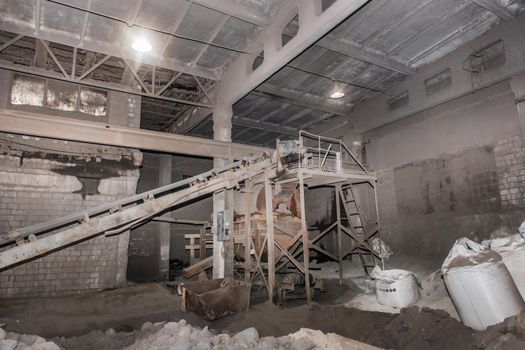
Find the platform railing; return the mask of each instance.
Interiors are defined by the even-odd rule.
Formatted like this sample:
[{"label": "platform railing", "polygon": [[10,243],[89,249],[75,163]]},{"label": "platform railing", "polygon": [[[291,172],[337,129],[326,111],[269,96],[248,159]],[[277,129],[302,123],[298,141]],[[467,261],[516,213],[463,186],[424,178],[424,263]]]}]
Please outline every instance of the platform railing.
[{"label": "platform railing", "polygon": [[341,173],[347,171],[353,171],[358,170],[368,174],[367,170],[345,144],[340,139],[336,139],[314,134],[301,130],[299,133],[299,139],[301,158],[298,165],[299,168],[335,173]]}]

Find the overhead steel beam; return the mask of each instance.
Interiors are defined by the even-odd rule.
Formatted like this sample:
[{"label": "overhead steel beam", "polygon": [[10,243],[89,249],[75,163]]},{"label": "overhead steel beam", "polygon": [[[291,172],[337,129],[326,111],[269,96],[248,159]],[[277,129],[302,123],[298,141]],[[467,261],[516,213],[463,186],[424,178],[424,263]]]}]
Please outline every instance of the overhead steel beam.
[{"label": "overhead steel beam", "polygon": [[258,11],[257,9],[244,5],[232,0],[188,0],[189,2],[198,4],[213,10],[220,12],[229,16],[237,18],[249,23],[251,23],[260,26],[267,26],[270,22],[266,15]]},{"label": "overhead steel beam", "polygon": [[347,115],[350,109],[346,106],[334,106],[327,103],[323,100],[314,96],[310,96],[299,93],[295,93],[291,91],[284,91],[268,84],[261,84],[252,94],[257,96],[295,105],[307,108],[314,109],[339,115]]},{"label": "overhead steel beam", "polygon": [[6,42],[0,46],[0,52],[1,52],[6,49],[20,40],[25,36],[23,35],[17,35],[12,39]]},{"label": "overhead steel beam", "polygon": [[414,75],[417,70],[404,63],[399,62],[384,55],[365,50],[361,47],[342,42],[342,41],[326,38],[319,41],[318,45],[329,50],[369,63],[394,71],[407,75]]},{"label": "overhead steel beam", "polygon": [[324,114],[300,126],[300,129],[306,129],[331,117],[333,115],[329,113],[324,113]]},{"label": "overhead steel beam", "polygon": [[0,131],[4,132],[82,142],[163,152],[209,157],[231,158],[239,159],[251,153],[260,153],[270,150],[266,148],[217,141],[200,138],[131,128],[101,123],[84,121],[13,110],[0,109]]},{"label": "overhead steel beam", "polygon": [[[229,19],[231,17],[227,16],[223,16],[223,17],[215,27],[212,32],[208,35],[207,42],[214,42],[216,38],[223,28]],[[190,69],[194,67],[198,64],[199,61],[204,54],[208,49],[211,46],[207,45],[204,45],[199,51],[195,57],[194,57],[190,63]]]},{"label": "overhead steel beam", "polygon": [[[272,100],[303,107],[308,109],[309,111],[313,109],[336,115],[347,116],[350,111],[351,107],[345,106],[332,106],[325,101],[317,97],[289,91],[283,91],[267,84],[262,84],[255,90],[250,93],[264,99],[259,102],[254,104],[245,114],[249,114],[255,110],[267,100]],[[200,124],[210,116],[213,111],[201,108],[197,109],[192,108],[180,119],[185,121],[174,127],[171,131],[181,134],[186,134]]]},{"label": "overhead steel beam", "polygon": [[511,20],[515,18],[513,14],[510,12],[504,7],[498,4],[498,2],[493,0],[472,0],[473,2],[488,11],[493,13],[495,15],[504,20]]},{"label": "overhead steel beam", "polygon": [[[25,26],[21,26],[16,28],[16,34],[27,36],[46,41],[54,42],[60,44],[96,52],[124,59],[128,59],[139,60],[145,64],[154,65],[167,69],[173,70],[195,75],[205,79],[216,80],[220,77],[216,70],[199,67],[190,68],[188,64],[174,59],[167,59],[161,56],[145,55],[140,56],[133,52],[131,48],[123,50],[120,49],[120,45],[103,46],[98,45],[96,41],[85,41],[78,39],[79,35],[63,36],[55,36],[51,31],[41,31],[35,32],[30,28]],[[0,21],[0,30],[11,32],[15,31],[6,21]]]},{"label": "overhead steel beam", "polygon": [[[217,104],[232,105],[258,86],[310,46],[320,39],[364,4],[367,0],[339,0],[334,3],[322,13],[322,0],[297,0],[284,2],[272,21],[272,23],[266,26],[253,42],[251,47],[263,49],[264,55],[264,60],[255,70],[251,69],[255,56],[243,54],[236,57],[223,74],[219,84]],[[282,47],[282,30],[297,14],[299,19],[298,33]]]},{"label": "overhead steel beam", "polygon": [[[342,45],[332,45],[338,41],[331,38],[326,38],[316,43],[317,46],[357,59],[383,67],[407,75],[411,75],[415,74],[415,70],[408,65],[390,58],[383,55],[363,51],[358,47],[347,44]],[[238,4],[231,0],[188,0],[191,2],[199,4],[214,10],[259,26],[264,27],[270,24],[271,20],[269,17],[246,5]],[[387,0],[380,0],[378,1],[373,1],[362,10],[357,13],[355,18],[350,19],[348,26],[341,30],[340,36],[346,35],[354,29],[385,4]]]},{"label": "overhead steel beam", "polygon": [[[107,83],[96,80],[83,78],[81,81],[79,77],[72,78],[70,75],[66,77],[53,71],[31,67],[13,64],[13,63],[2,60],[0,60],[0,68],[18,72],[30,74],[48,78],[60,80],[87,86],[96,87],[108,90],[123,92],[166,101],[184,104],[201,107],[208,109],[213,107],[212,105],[204,103],[162,96],[156,94],[139,91],[130,86],[125,86],[121,84],[111,83]],[[91,72],[92,67],[87,70],[87,71]]]},{"label": "overhead steel beam", "polygon": [[365,6],[352,16],[350,20],[346,22],[337,28],[328,36],[333,37],[340,39],[344,37],[353,31],[362,24],[366,21],[375,13],[385,5],[387,4],[389,0],[372,0]]},{"label": "overhead steel beam", "polygon": [[232,124],[248,128],[262,130],[282,135],[294,136],[298,136],[298,131],[293,128],[284,126],[280,126],[277,124],[261,121],[256,121],[251,119],[239,117],[234,117],[232,120]]}]

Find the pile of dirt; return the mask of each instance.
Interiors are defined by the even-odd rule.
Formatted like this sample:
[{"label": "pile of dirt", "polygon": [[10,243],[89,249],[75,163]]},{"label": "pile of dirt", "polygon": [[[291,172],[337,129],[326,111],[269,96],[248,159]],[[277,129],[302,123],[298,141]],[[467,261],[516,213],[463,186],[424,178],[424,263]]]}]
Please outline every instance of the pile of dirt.
[{"label": "pile of dirt", "polygon": [[517,316],[506,319],[503,323],[493,326],[482,332],[476,332],[450,316],[445,311],[425,308],[414,307],[402,309],[400,314],[396,315],[382,330],[374,333],[365,339],[360,340],[380,347],[409,350],[428,349],[443,350],[447,349],[478,350],[504,350],[525,349],[525,312]]},{"label": "pile of dirt", "polygon": [[389,348],[410,350],[429,349],[469,349],[472,344],[472,335],[474,331],[464,325],[450,316],[444,311],[426,308],[413,307],[402,309],[400,314],[396,315],[381,331],[376,332],[364,341],[375,345]]}]

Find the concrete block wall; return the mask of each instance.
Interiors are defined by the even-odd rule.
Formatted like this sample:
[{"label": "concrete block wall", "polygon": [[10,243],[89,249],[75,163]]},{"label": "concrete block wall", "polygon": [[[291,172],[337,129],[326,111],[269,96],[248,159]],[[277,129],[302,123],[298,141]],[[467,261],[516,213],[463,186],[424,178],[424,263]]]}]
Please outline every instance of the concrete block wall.
[{"label": "concrete block wall", "polygon": [[[160,255],[162,247],[160,222],[149,222],[131,231],[130,237],[129,252],[128,279],[138,282],[160,280],[165,277],[161,274]],[[172,182],[181,181],[183,177],[196,175],[209,170],[213,167],[213,160],[180,156],[172,156],[172,171],[171,176]],[[176,224],[170,224],[169,259],[178,259],[189,263],[189,255],[185,249],[186,242],[183,234],[192,233],[199,233],[200,226]],[[212,203],[211,196],[195,201],[164,214],[177,219],[200,220],[209,220],[212,212]],[[144,152],[144,159],[143,166],[140,171],[140,178],[137,189],[139,193],[159,187],[159,177],[160,159],[159,154]]]},{"label": "concrete block wall", "polygon": [[[117,275],[119,271],[117,251],[119,244],[125,244],[124,236],[106,237],[102,236],[56,252],[35,260],[0,273],[0,297],[58,296],[90,291],[95,291],[117,287]],[[115,196],[98,195],[83,199],[80,194],[54,192],[4,191],[0,196],[0,219],[2,223],[1,231],[12,230],[22,226],[43,222],[57,216],[65,215],[94,206],[116,200]]]},{"label": "concrete block wall", "polygon": [[[0,156],[0,233],[12,232],[19,228],[42,222],[127,197],[135,193],[138,176],[137,165],[133,164],[134,151],[106,147],[103,155],[96,146],[75,143],[57,142],[50,140],[9,135],[10,143],[4,141],[0,147],[5,153]],[[101,236],[53,253],[4,271],[0,272],[0,297],[58,296],[118,287],[125,281],[126,261],[127,253],[128,235],[124,234],[111,237]],[[46,148],[46,154],[29,152],[26,148],[37,147]],[[112,167],[112,174],[97,174],[103,167]],[[90,156],[72,156],[71,153],[81,149]],[[26,143],[31,143],[36,146],[18,146]],[[55,154],[51,149],[57,149]]]}]

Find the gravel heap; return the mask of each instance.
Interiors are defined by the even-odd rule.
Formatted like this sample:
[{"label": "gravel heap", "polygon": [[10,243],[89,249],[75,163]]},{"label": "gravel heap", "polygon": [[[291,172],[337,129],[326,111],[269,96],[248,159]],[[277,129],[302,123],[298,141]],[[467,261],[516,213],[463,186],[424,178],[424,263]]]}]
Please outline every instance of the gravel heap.
[{"label": "gravel heap", "polygon": [[331,333],[325,334],[320,331],[304,328],[294,333],[280,337],[260,337],[256,329],[252,327],[232,335],[224,333],[215,334],[206,327],[202,329],[193,327],[182,320],[178,322],[159,322],[154,324],[149,322],[142,325],[141,329],[133,332],[122,332],[118,333],[111,329],[104,331],[93,331],[77,338],[68,339],[62,338],[55,338],[56,343],[48,341],[41,337],[33,335],[25,335],[7,332],[0,328],[0,350],[54,350],[115,349],[138,350],[177,350],[246,349],[269,350],[273,349],[296,350],[377,350],[378,348]]},{"label": "gravel heap", "polygon": [[231,336],[224,333],[215,335],[206,328],[200,329],[188,325],[184,319],[178,322],[171,322],[160,325],[148,323],[143,325],[141,331],[153,331],[150,335],[136,340],[134,344],[128,346],[125,350],[153,350],[186,349],[204,350],[215,349],[255,349],[262,350],[279,349],[302,350],[311,349],[334,350],[353,349],[372,350],[378,348],[334,334],[325,334],[319,331],[308,329],[302,329],[295,333],[280,337],[260,337],[256,329],[252,327]]},{"label": "gravel heap", "polygon": [[59,346],[52,342],[46,341],[44,338],[34,335],[19,334],[10,332],[6,332],[4,329],[0,328],[0,350],[60,350]]}]

